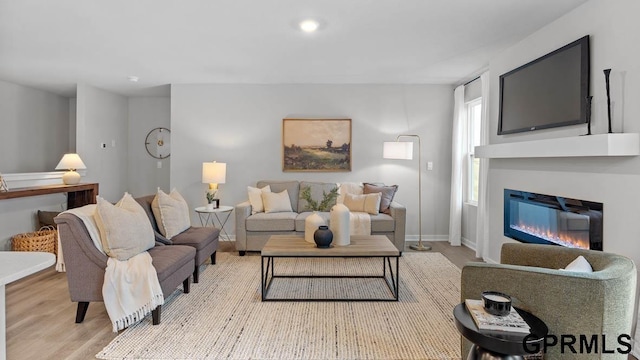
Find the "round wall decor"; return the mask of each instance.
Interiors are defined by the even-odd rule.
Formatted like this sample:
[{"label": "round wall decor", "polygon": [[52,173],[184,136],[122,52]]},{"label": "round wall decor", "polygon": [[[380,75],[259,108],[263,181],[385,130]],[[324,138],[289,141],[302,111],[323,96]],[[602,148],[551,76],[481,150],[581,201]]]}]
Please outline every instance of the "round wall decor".
[{"label": "round wall decor", "polygon": [[151,130],[147,135],[145,141],[145,147],[150,156],[158,159],[162,159],[166,158],[170,156],[170,137],[171,133],[169,129],[162,127],[158,127]]}]

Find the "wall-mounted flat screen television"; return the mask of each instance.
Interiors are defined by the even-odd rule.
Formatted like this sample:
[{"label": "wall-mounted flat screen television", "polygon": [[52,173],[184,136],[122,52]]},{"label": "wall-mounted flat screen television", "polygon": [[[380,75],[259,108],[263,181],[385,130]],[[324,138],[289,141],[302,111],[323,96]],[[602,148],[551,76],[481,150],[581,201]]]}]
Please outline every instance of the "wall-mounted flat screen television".
[{"label": "wall-mounted flat screen television", "polygon": [[519,67],[500,76],[500,98],[498,135],[532,131],[542,129],[586,123],[587,119],[586,110],[587,102],[586,98],[589,94],[590,67],[589,62],[589,36],[587,35],[550,53]]}]

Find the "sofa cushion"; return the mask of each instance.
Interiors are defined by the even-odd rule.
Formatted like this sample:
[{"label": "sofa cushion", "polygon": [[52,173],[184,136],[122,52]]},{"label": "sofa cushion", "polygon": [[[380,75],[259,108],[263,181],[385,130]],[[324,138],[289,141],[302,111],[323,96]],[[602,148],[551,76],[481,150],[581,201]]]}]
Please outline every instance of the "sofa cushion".
[{"label": "sofa cushion", "polygon": [[199,250],[203,249],[216,239],[220,233],[220,229],[213,227],[190,227],[190,228],[175,236],[171,239],[174,245],[186,245],[191,246]]},{"label": "sofa cushion", "polygon": [[380,213],[376,215],[371,215],[371,229],[372,233],[387,232],[395,232],[395,219],[389,215]]},{"label": "sofa cushion", "polygon": [[122,199],[114,205],[98,196],[94,217],[99,231],[102,245],[104,252],[109,256],[124,261],[155,246],[155,240],[152,228],[143,209],[133,198],[130,194],[125,193]]},{"label": "sofa cushion", "polygon": [[[305,222],[306,218],[312,214],[314,213],[312,212],[303,212],[298,214],[295,220],[295,231],[300,232],[304,232],[305,230]],[[330,217],[330,213],[328,212],[317,212],[320,217],[324,220],[327,225],[329,224]]]},{"label": "sofa cushion", "polygon": [[363,194],[378,193],[382,193],[379,212],[389,214],[390,210],[389,208],[392,201],[399,186],[395,185],[387,186],[369,183],[364,183]]},{"label": "sofa cushion", "polygon": [[283,190],[287,190],[290,200],[293,213],[298,211],[297,206],[299,194],[299,181],[280,181],[262,180],[257,182],[256,186],[259,188],[262,188],[268,185],[270,186],[272,192],[282,192]]},{"label": "sofa cushion", "polygon": [[[336,183],[310,182],[302,181],[300,184],[300,189],[297,210],[300,213],[310,211],[329,211],[332,206],[336,204],[337,192],[334,196],[330,196],[332,191],[337,191],[338,187]],[[304,198],[303,193],[304,195],[308,188],[308,194],[317,207],[315,208]]]},{"label": "sofa cushion", "polygon": [[152,210],[161,233],[168,239],[182,232],[191,226],[188,206],[185,200],[175,188],[168,194],[164,193],[160,188],[157,193],[152,203]]},{"label": "sofa cushion", "polygon": [[196,251],[193,247],[187,246],[158,246],[148,250],[148,251],[152,258],[152,264],[156,270],[159,282],[163,283],[167,278],[171,276],[179,269],[189,262],[194,260]]},{"label": "sofa cushion", "polygon": [[295,228],[295,220],[298,214],[294,212],[280,212],[278,213],[259,213],[249,216],[246,220],[246,231],[293,231]]},{"label": "sofa cushion", "polygon": [[292,212],[292,208],[287,190],[286,189],[281,192],[264,192],[261,194],[262,196],[264,207],[264,213],[288,212]]}]

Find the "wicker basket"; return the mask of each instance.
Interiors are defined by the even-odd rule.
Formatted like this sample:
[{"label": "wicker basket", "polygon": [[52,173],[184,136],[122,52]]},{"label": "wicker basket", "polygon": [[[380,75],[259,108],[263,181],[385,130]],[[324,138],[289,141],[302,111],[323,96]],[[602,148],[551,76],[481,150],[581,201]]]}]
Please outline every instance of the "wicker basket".
[{"label": "wicker basket", "polygon": [[12,248],[13,251],[31,251],[50,252],[57,256],[57,230],[50,228],[41,228],[41,230],[33,232],[14,235],[11,240]]}]

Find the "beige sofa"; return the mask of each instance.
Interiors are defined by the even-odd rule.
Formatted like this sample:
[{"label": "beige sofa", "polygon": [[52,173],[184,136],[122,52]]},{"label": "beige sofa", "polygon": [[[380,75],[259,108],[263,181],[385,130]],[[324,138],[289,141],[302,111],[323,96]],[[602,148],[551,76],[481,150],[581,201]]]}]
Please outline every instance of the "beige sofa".
[{"label": "beige sofa", "polygon": [[[298,209],[303,209],[303,202],[300,197],[300,191],[309,185],[326,189],[337,185],[330,183],[304,182],[294,181],[271,181],[263,180],[257,182],[256,187],[261,188],[269,185],[272,192],[280,192],[286,189],[289,196],[293,212],[261,213],[252,214],[252,208],[249,200],[235,206],[235,220],[236,248],[241,256],[247,251],[260,251],[271,235],[295,235],[304,236],[305,220],[313,212],[309,211],[298,212]],[[380,213],[376,215],[371,215],[371,235],[386,235],[401,253],[405,248],[405,240],[406,208],[396,202],[392,202],[388,214]],[[319,213],[329,224],[329,212],[324,212]]]}]

